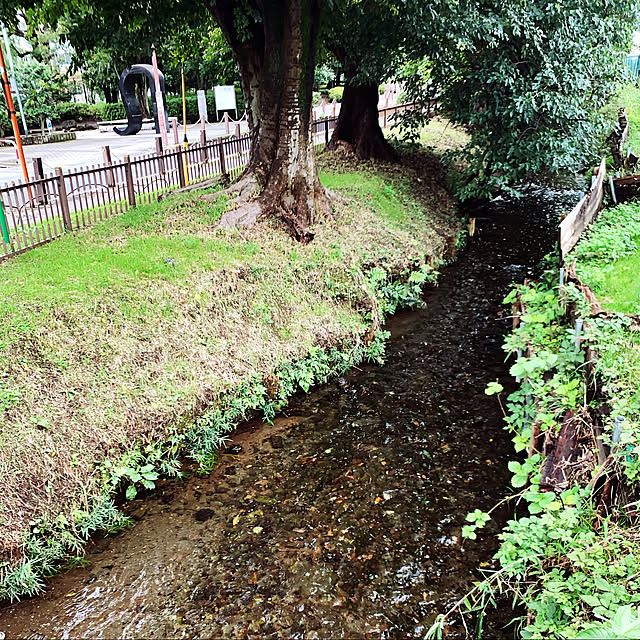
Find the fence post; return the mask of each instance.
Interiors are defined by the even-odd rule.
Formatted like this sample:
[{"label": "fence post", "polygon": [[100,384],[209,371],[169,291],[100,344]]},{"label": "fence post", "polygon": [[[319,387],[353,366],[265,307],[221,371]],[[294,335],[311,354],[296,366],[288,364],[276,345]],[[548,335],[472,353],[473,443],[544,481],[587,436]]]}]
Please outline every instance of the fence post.
[{"label": "fence post", "polygon": [[225,125],[225,130],[226,134],[230,134],[230,124],[228,112],[225,111],[224,114],[223,118]]},{"label": "fence post", "polygon": [[130,157],[129,155],[124,155],[124,161],[125,165],[124,165],[126,181],[127,187],[128,199],[130,206],[135,207],[136,203],[132,169]]},{"label": "fence post", "polygon": [[165,165],[164,161],[163,152],[162,140],[160,137],[156,137],[155,141],[156,153],[158,157],[159,169],[160,172],[163,176],[165,173]]},{"label": "fence post", "polygon": [[[38,157],[33,159],[33,164],[34,178],[37,182],[37,180],[42,180],[44,176],[42,158]],[[47,196],[46,191],[41,183],[36,186],[36,193],[37,201],[42,204],[47,204]]]},{"label": "fence post", "polygon": [[183,154],[182,148],[178,147],[177,152],[177,159],[179,180],[179,184],[180,188],[184,188],[186,185],[185,170]]},{"label": "fence post", "polygon": [[63,172],[62,168],[58,167],[54,170],[58,179],[58,191],[64,227],[66,231],[72,231],[72,226],[70,212],[67,195]]},{"label": "fence post", "polygon": [[239,121],[235,126],[235,134],[237,138],[240,138],[241,136],[241,127]]},{"label": "fence post", "polygon": [[[200,132],[200,139],[201,151],[200,155],[201,157],[201,162],[205,163],[207,160],[207,150],[206,145],[207,141],[206,134],[206,129],[203,127]],[[201,121],[204,123],[204,116]]]},{"label": "fence post", "polygon": [[387,108],[385,108],[383,112],[383,128],[386,129],[387,127]]},{"label": "fence post", "polygon": [[[112,161],[110,148],[108,145],[103,147],[103,162],[106,167],[111,167]],[[110,168],[106,173],[106,179],[107,187],[113,187],[115,183],[113,171]]]},{"label": "fence post", "polygon": [[328,146],[329,140],[329,124],[328,119],[324,119],[324,126],[325,132],[324,130],[325,136],[325,147]]},{"label": "fence post", "polygon": [[219,144],[219,152],[220,160],[221,172],[224,176],[226,173],[226,165],[224,149],[224,143],[222,140]]}]

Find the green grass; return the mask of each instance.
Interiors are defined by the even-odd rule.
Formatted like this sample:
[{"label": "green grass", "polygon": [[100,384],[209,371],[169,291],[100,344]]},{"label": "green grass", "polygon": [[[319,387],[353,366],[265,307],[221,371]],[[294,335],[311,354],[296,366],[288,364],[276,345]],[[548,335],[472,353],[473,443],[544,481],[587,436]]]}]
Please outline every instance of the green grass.
[{"label": "green grass", "polygon": [[620,104],[626,108],[628,114],[630,129],[629,139],[628,143],[633,151],[638,155],[640,154],[640,88],[632,84],[626,84],[622,91],[619,100]]},{"label": "green grass", "polygon": [[412,211],[420,211],[419,207],[415,208],[415,203],[406,194],[406,189],[389,183],[383,176],[374,174],[365,174],[354,180],[353,174],[345,173],[329,173],[325,171],[320,173],[320,180],[325,187],[333,190],[337,190],[359,202],[366,202],[387,222],[397,225],[405,224],[407,220],[407,214]]},{"label": "green grass", "polygon": [[591,225],[578,244],[575,251],[577,276],[593,290],[604,309],[626,313],[640,313],[640,203],[631,202],[619,205],[602,211],[595,223]]},{"label": "green grass", "polygon": [[[84,521],[123,483],[152,483],[156,473],[175,473],[179,453],[187,453],[206,466],[225,431],[250,407],[273,413],[289,394],[376,352],[377,340],[369,344],[371,326],[378,337],[384,317],[402,302],[416,302],[418,289],[450,255],[460,224],[452,215],[453,201],[440,185],[419,189],[425,183],[420,168],[354,167],[328,153],[323,160],[322,181],[348,201],[339,201],[336,217],[314,227],[315,240],[306,246],[295,242],[271,219],[247,229],[221,230],[215,225],[228,206],[227,200],[204,201],[195,193],[142,206],[0,263],[0,516],[0,546],[19,555],[26,539],[34,553],[20,565],[32,590],[39,588],[36,576],[68,547],[58,541]],[[2,591],[7,568],[0,560],[0,595],[14,593],[22,579],[13,571],[13,591]],[[44,563],[37,540],[58,539]],[[268,378],[279,389],[274,400],[265,391]],[[69,538],[69,544],[79,545],[85,534]]]}]

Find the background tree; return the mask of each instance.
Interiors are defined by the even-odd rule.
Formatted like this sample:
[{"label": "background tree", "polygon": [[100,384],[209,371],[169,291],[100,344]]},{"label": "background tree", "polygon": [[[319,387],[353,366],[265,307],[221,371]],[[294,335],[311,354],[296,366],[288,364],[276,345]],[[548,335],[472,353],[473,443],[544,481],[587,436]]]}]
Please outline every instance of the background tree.
[{"label": "background tree", "polygon": [[638,22],[638,7],[632,0],[566,0],[552,3],[540,0],[510,2],[461,0],[446,7],[450,17],[443,23],[443,6],[439,7],[437,18],[443,28],[434,32],[427,43],[418,32],[411,51],[416,57],[425,52],[432,60],[428,83],[418,73],[404,78],[409,98],[422,102],[423,108],[412,113],[413,125],[421,125],[430,115],[430,107],[437,96],[445,113],[456,123],[465,126],[471,134],[471,142],[461,154],[467,166],[467,183],[459,194],[463,197],[488,196],[500,191],[512,192],[514,185],[548,172],[574,171],[595,160],[593,146],[604,123],[597,112],[619,88],[623,75],[621,54],[629,50],[633,31]]},{"label": "background tree", "polygon": [[405,3],[392,0],[343,0],[337,3],[328,19],[323,38],[324,46],[335,56],[345,74],[345,84],[339,116],[328,149],[335,149],[342,143],[347,143],[360,158],[397,159],[397,153],[387,141],[380,127],[378,114],[379,84],[391,76],[401,55],[406,23]]}]

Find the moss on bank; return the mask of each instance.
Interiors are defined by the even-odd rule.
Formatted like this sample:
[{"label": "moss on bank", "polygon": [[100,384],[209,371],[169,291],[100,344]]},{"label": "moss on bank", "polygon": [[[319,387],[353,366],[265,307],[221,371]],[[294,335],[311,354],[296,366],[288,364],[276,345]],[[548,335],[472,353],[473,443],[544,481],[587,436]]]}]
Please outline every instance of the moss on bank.
[{"label": "moss on bank", "polygon": [[65,556],[77,554],[91,531],[125,524],[111,499],[121,490],[131,497],[141,488],[152,488],[158,476],[179,473],[179,456],[187,454],[207,469],[227,432],[250,411],[259,410],[270,419],[293,393],[339,374],[362,359],[381,359],[385,335],[381,323],[398,305],[417,304],[422,286],[435,278],[438,265],[452,257],[461,226],[435,162],[426,156],[414,157],[403,168],[369,165],[356,171],[342,156],[327,156],[321,178],[326,185],[345,196],[334,219],[314,229],[315,241],[303,247],[269,221],[250,229],[220,230],[212,226],[227,206],[225,201],[205,205],[194,194],[139,208],[90,229],[80,231],[0,265],[0,481],[0,599],[38,592],[42,580]]}]

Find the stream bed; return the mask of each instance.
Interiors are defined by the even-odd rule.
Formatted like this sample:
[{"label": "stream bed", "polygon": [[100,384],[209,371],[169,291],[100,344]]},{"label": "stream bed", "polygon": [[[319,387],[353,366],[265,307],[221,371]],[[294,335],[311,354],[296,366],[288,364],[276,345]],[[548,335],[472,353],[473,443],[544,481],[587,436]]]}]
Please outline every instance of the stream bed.
[{"label": "stream bed", "polygon": [[[575,204],[579,195],[569,191],[538,190],[517,202],[494,202],[478,214],[478,235],[456,264],[444,269],[438,287],[426,293],[427,308],[398,314],[387,325],[391,333],[385,366],[365,365],[341,379],[294,398],[286,412],[268,426],[255,419],[239,428],[213,474],[160,482],[157,489],[126,506],[137,525],[107,539],[96,535],[87,546],[86,563],[50,580],[44,596],[0,608],[0,631],[8,638],[337,638],[422,638],[436,616],[463,595],[497,548],[495,534],[508,515],[506,511],[473,542],[462,543],[459,532],[469,510],[490,508],[508,492],[509,476],[505,462],[514,455],[496,398],[484,394],[486,383],[500,378],[504,384],[509,370],[500,344],[512,322],[501,302],[510,284],[535,275],[539,261],[553,246],[559,213]],[[489,617],[485,638],[513,638],[514,628],[502,628],[514,615],[506,605]],[[464,628],[453,625],[446,637],[464,637]]]}]

